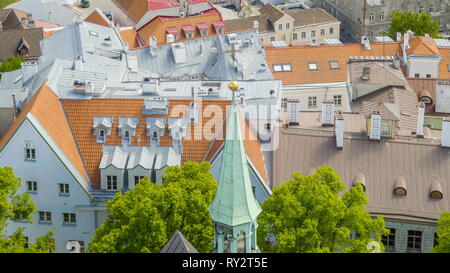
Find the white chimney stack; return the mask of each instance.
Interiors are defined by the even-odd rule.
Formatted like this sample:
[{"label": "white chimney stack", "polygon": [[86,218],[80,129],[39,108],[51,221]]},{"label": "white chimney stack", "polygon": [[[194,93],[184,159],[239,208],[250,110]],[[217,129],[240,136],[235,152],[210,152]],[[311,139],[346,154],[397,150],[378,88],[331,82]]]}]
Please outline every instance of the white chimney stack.
[{"label": "white chimney stack", "polygon": [[258,29],[259,27],[259,22],[255,20],[253,22],[253,28]]},{"label": "white chimney stack", "polygon": [[335,106],[334,101],[325,101],[322,103],[322,107],[321,120],[322,126],[329,126],[334,124],[334,114]]},{"label": "white chimney stack", "polygon": [[401,35],[402,37],[401,32],[397,32],[396,35],[396,41],[399,42],[401,41]]},{"label": "white chimney stack", "polygon": [[38,71],[37,63],[31,62],[25,62],[21,64],[22,68],[22,78],[23,82],[25,82],[36,74]]},{"label": "white chimney stack", "polygon": [[416,133],[417,137],[419,137],[423,138],[424,136],[424,120],[425,110],[425,106],[423,102],[421,102],[418,109],[418,119]]},{"label": "white chimney stack", "polygon": [[154,57],[157,55],[157,38],[154,36],[150,36],[149,39],[149,48],[150,54],[153,58]]},{"label": "white chimney stack", "polygon": [[450,119],[446,118],[443,119],[442,128],[442,140],[441,145],[444,147],[450,147]]},{"label": "white chimney stack", "polygon": [[298,100],[289,100],[287,103],[288,121],[288,125],[299,125],[299,114],[300,104]]},{"label": "white chimney stack", "polygon": [[337,116],[336,119],[335,129],[336,139],[336,145],[337,149],[343,149],[344,143],[344,120],[340,112]]}]

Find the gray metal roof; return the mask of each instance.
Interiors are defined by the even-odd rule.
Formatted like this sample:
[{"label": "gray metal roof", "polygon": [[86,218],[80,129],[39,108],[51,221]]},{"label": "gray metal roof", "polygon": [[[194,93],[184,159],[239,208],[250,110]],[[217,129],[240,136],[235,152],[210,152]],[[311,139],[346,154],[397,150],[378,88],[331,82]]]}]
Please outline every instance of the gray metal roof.
[{"label": "gray metal roof", "polygon": [[198,253],[198,252],[194,247],[184,236],[180,231],[176,230],[171,238],[167,243],[161,250],[160,253]]},{"label": "gray metal roof", "polygon": [[173,44],[160,45],[154,51],[157,56],[152,56],[149,48],[131,50],[130,54],[137,56],[139,61],[139,67],[157,74],[164,78],[176,78],[189,80],[198,75],[202,75],[207,79],[218,80],[247,79],[250,77],[257,79],[272,79],[271,73],[267,66],[264,51],[256,31],[252,30],[243,32],[235,33],[237,39],[241,45],[236,51],[237,69],[234,68],[232,55],[230,51],[232,47],[230,43],[227,35],[222,35],[186,41],[177,44],[184,45],[177,54],[177,58],[181,61],[176,62],[174,56]]}]

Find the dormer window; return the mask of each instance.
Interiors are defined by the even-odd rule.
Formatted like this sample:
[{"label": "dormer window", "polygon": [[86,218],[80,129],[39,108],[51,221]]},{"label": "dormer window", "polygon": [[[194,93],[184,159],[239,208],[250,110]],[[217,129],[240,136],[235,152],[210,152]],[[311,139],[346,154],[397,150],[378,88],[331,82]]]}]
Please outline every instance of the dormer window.
[{"label": "dormer window", "polygon": [[17,48],[17,53],[22,56],[25,55],[27,55],[29,53],[29,49],[30,47],[28,43],[25,39],[22,38],[19,43],[18,47]]},{"label": "dormer window", "polygon": [[222,21],[216,21],[212,22],[213,25],[217,34],[223,34],[224,32],[224,22]]},{"label": "dormer window", "polygon": [[148,118],[146,119],[147,129],[147,136],[150,136],[151,140],[150,145],[159,145],[159,137],[164,136],[165,124],[165,119],[163,118]]},{"label": "dormer window", "polygon": [[394,132],[393,127],[394,129],[393,123],[394,125],[394,121],[390,120],[385,120],[383,119],[381,123],[381,137],[388,138],[393,138],[394,136]]},{"label": "dormer window", "polygon": [[407,191],[406,182],[404,177],[400,175],[398,175],[395,180],[394,183],[394,194],[400,196],[405,196],[407,195]]},{"label": "dormer window", "polygon": [[208,34],[209,26],[205,23],[200,23],[196,25],[198,26],[197,27],[200,33],[201,37],[205,37],[209,35]]},{"label": "dormer window", "polygon": [[113,121],[113,117],[94,117],[93,122],[93,135],[97,137],[96,138],[97,143],[105,143],[107,138],[111,133],[111,129]]},{"label": "dormer window", "polygon": [[193,38],[194,34],[194,30],[195,31],[193,26],[188,24],[187,25],[183,25],[182,28],[184,32],[186,39],[188,39]]},{"label": "dormer window", "polygon": [[430,198],[435,199],[442,199],[443,197],[442,188],[438,180],[434,180],[431,182],[430,189]]},{"label": "dormer window", "polygon": [[122,145],[130,145],[131,143],[131,137],[136,135],[136,129],[139,122],[139,118],[137,117],[119,117],[119,124],[118,131],[119,129],[118,135],[123,137],[122,138]]}]

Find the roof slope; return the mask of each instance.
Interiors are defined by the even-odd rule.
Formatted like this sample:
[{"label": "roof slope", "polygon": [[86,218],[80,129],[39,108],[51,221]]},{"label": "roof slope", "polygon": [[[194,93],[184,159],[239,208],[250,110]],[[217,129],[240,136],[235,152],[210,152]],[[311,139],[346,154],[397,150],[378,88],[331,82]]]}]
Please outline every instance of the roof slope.
[{"label": "roof slope", "polygon": [[40,42],[44,36],[42,28],[34,28],[32,29],[28,29],[10,30],[0,31],[0,59],[4,58],[8,58],[14,56],[18,54],[17,50],[21,40],[24,39],[30,44],[29,52],[27,58],[35,58],[41,56],[41,51]]},{"label": "roof slope", "polygon": [[293,18],[294,18],[294,27],[297,27],[311,25],[327,23],[332,22],[337,22],[337,19],[332,16],[324,10],[320,8],[309,8],[311,9],[299,10],[290,10],[286,11],[287,14]]},{"label": "roof slope", "polygon": [[[99,174],[100,175],[99,167],[102,155],[102,148],[103,144],[96,142],[96,138],[92,132],[92,124],[94,116],[113,117],[111,135],[107,137],[105,145],[122,145],[122,139],[118,134],[117,126],[118,128],[119,117],[139,117],[140,121],[136,129],[136,137],[132,137],[131,145],[136,146],[150,146],[150,137],[147,137],[145,121],[147,117],[179,117],[176,107],[183,106],[188,107],[193,100],[169,100],[169,115],[143,115],[142,110],[144,99],[95,98],[90,100],[75,100],[63,99],[62,102],[68,119],[87,170],[94,188],[100,188]],[[229,101],[217,100],[203,100],[199,113],[203,113],[201,120],[198,126],[192,125],[188,126],[187,133],[192,132],[192,139],[183,138],[183,147],[182,162],[189,161],[194,161],[201,162],[205,157],[211,142],[212,136],[205,137],[200,126],[205,124],[215,118],[213,113],[218,108],[206,106],[213,105],[220,107],[224,114]],[[160,146],[172,146],[172,140],[168,133],[168,128],[166,124],[164,136],[160,140]],[[217,128],[212,127],[211,130],[214,135]]]},{"label": "roof slope", "polygon": [[96,24],[107,27],[112,27],[112,24],[110,20],[106,17],[100,9],[97,8],[89,14],[84,20],[84,21]]},{"label": "roof slope", "polygon": [[6,145],[27,116],[30,113],[38,120],[41,125],[51,137],[56,144],[71,162],[72,164],[84,178],[88,182],[88,177],[79,153],[60,101],[57,95],[48,87],[47,82],[45,82],[31,100],[24,108],[10,129],[8,130],[0,141],[0,151]]},{"label": "roof slope", "polygon": [[[357,43],[338,45],[324,45],[312,47],[307,45],[297,46],[293,46],[285,48],[266,47],[265,50],[269,68],[273,73],[273,77],[282,80],[284,85],[306,84],[313,83],[338,82],[346,82],[348,73],[348,67],[347,63],[350,56],[392,56],[396,53],[401,54],[401,47],[399,42],[390,42],[388,43],[371,43],[371,50],[365,50],[361,44]],[[292,68],[292,72],[274,72],[273,64],[284,64],[289,62]],[[338,61],[340,69],[335,69],[331,68],[330,61]],[[308,63],[313,62],[317,64],[318,70],[310,70]]]},{"label": "roof slope", "polygon": [[167,243],[161,250],[160,253],[198,253],[198,252],[195,248],[184,236],[180,231],[176,230],[171,238]]},{"label": "roof slope", "polygon": [[408,55],[415,55],[440,56],[440,52],[433,38],[429,37],[419,36],[411,40],[410,39],[409,45],[410,43],[410,48],[406,51]]}]

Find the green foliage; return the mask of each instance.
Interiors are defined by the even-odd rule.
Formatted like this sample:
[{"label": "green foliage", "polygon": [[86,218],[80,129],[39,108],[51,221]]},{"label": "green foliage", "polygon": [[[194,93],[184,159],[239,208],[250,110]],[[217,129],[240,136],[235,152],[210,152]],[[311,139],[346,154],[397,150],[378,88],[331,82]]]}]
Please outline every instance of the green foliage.
[{"label": "green foliage", "polygon": [[18,0],[0,0],[0,9],[5,8],[7,6],[16,2],[18,2]]},{"label": "green foliage", "polygon": [[[370,215],[365,209],[368,202],[361,185],[356,185],[339,198],[339,193],[345,189],[345,185],[341,181],[339,176],[329,167],[319,167],[314,175],[305,176],[298,172],[292,175],[292,179],[281,186],[275,188],[273,194],[262,205],[263,210],[258,219],[258,246],[263,252],[298,253],[313,252],[317,253],[342,252],[368,252],[367,245],[370,241],[374,240],[381,244],[382,251],[381,235],[389,232],[384,227],[384,219],[380,216],[374,219]],[[350,240],[351,232],[355,232],[358,236]]]},{"label": "green foliage", "polygon": [[50,232],[37,238],[35,243],[27,246],[26,238],[23,233],[24,229],[22,228],[17,229],[14,233],[7,237],[3,232],[9,220],[25,220],[32,223],[32,214],[36,213],[36,208],[28,193],[18,194],[17,190],[21,185],[21,179],[16,177],[11,167],[4,167],[0,169],[0,253],[4,253],[47,252],[55,252],[55,243],[53,237],[53,232]]},{"label": "green foliage", "polygon": [[435,253],[450,253],[450,213],[446,211],[444,211],[441,215],[437,225],[437,237],[438,235],[437,241],[438,245],[431,250]]},{"label": "green foliage", "polygon": [[412,11],[403,11],[397,10],[390,14],[390,17],[392,21],[389,28],[389,36],[395,40],[398,32],[402,33],[402,36],[406,31],[410,30],[414,32],[416,36],[423,36],[427,34],[434,38],[439,38],[439,31],[440,27],[438,21],[432,19],[430,14],[424,13],[415,13]]},{"label": "green foliage", "polygon": [[106,221],[98,228],[94,237],[89,244],[89,251],[115,253],[119,252],[134,253],[145,252],[158,253],[177,229],[196,247],[199,252],[210,252],[212,248],[212,242],[214,233],[213,224],[208,208],[209,204],[213,201],[217,186],[216,182],[210,172],[210,164],[206,162],[201,163],[187,162],[181,166],[167,167],[163,174],[163,185],[151,183],[147,177],[140,181],[134,190],[130,190],[124,194],[118,193],[115,198],[107,203],[108,216]]},{"label": "green foliage", "polygon": [[0,72],[7,72],[16,70],[21,68],[21,63],[22,63],[26,61],[23,57],[19,56],[13,56],[8,59],[3,59],[0,65]]}]

